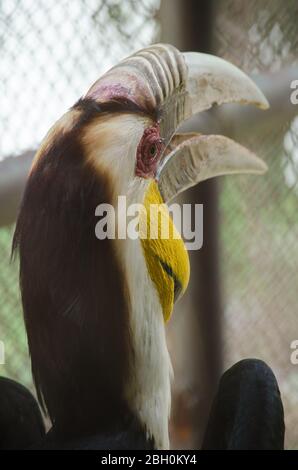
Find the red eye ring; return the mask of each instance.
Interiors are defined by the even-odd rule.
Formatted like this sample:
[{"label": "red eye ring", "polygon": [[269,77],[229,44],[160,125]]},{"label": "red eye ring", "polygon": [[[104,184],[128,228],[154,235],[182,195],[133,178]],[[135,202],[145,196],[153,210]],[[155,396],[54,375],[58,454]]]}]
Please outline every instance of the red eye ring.
[{"label": "red eye ring", "polygon": [[162,153],[164,142],[160,137],[159,131],[159,127],[160,126],[156,125],[149,128],[145,129],[144,133],[140,142],[138,146],[137,152],[137,156],[136,175],[141,177],[146,178],[154,177],[156,173],[157,167],[158,162]]}]

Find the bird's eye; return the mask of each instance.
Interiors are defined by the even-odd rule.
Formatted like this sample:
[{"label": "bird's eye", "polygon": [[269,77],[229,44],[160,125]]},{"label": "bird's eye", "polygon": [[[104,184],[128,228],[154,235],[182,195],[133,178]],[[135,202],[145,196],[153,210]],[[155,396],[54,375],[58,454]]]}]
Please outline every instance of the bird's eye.
[{"label": "bird's eye", "polygon": [[157,146],[156,144],[152,144],[150,147],[149,152],[151,159],[153,156],[154,158],[157,152]]}]

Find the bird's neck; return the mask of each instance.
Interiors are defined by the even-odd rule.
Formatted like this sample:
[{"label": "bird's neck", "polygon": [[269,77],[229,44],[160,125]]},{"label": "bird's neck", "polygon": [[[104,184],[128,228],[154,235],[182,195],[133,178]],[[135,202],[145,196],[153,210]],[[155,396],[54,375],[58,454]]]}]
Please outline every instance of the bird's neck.
[{"label": "bird's neck", "polygon": [[128,285],[131,299],[130,316],[130,323],[132,347],[134,352],[131,365],[132,369],[131,379],[128,385],[128,399],[139,420],[145,427],[148,437],[153,437],[156,448],[165,449],[169,447],[168,424],[171,401],[170,385],[172,372],[172,367],[166,343],[164,321],[162,309],[157,291],[150,278],[144,257],[140,240],[125,240],[125,249],[121,252],[124,254]]},{"label": "bird's neck", "polygon": [[45,145],[42,156],[36,161],[29,177],[16,229],[14,245],[20,249],[20,273],[24,314],[32,363],[32,369],[39,399],[55,424],[64,435],[82,436],[102,432],[116,433],[135,417],[158,448],[168,447],[168,419],[170,403],[170,362],[166,345],[162,312],[156,291],[149,277],[139,240],[127,240],[123,256],[116,248],[113,240],[97,240],[95,234],[95,208],[101,203],[112,203],[113,184],[106,175],[94,170],[84,159],[79,134],[65,133],[60,136],[59,146]]},{"label": "bird's neck", "polygon": [[129,361],[132,354],[129,321],[129,307],[125,275],[111,240],[97,240],[95,234],[95,209],[98,204],[111,201],[112,186],[107,176],[95,171],[85,160],[79,137],[76,133],[65,133],[60,136],[59,146],[49,143],[31,171],[25,192],[15,234],[14,245],[19,247],[20,259],[20,273],[23,307],[34,378],[39,399],[55,424],[65,435],[72,434],[79,436],[97,432],[115,432],[123,427],[132,414],[125,395],[127,379],[130,372]]}]

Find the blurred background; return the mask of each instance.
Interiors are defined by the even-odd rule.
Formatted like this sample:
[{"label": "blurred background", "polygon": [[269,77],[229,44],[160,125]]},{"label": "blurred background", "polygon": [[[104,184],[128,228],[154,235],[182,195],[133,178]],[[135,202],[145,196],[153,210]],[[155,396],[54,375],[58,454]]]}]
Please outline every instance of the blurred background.
[{"label": "blurred background", "polygon": [[203,113],[186,125],[188,130],[224,134],[252,149],[268,163],[269,171],[264,177],[242,176],[224,177],[206,182],[186,193],[183,200],[204,204],[204,245],[200,251],[191,253],[191,284],[187,293],[175,308],[176,312],[168,327],[168,340],[175,373],[171,427],[172,448],[199,448],[211,402],[220,376],[224,370],[242,358],[255,357],[265,360],[272,368],[278,379],[285,409],[287,448],[298,448],[298,365],[291,364],[291,342],[298,338],[298,106],[291,104],[291,82],[298,79],[298,0],[71,0],[0,0],[0,97],[0,338],[5,344],[5,364],[0,364],[0,374],[14,378],[34,390],[20,303],[18,280],[18,262],[10,263],[11,242],[18,206],[34,151],[49,128],[88,88],[106,70],[121,59],[140,48],[160,40],[174,44],[182,50],[194,50],[213,53],[231,61],[253,77],[270,101],[271,109],[266,113],[238,106],[226,106]]}]

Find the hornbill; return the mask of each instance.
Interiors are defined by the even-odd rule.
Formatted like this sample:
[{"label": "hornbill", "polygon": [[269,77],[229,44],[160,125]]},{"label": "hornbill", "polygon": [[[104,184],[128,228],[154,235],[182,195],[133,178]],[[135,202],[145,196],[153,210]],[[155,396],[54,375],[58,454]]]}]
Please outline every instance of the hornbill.
[{"label": "hornbill", "polygon": [[263,173],[267,166],[250,151],[224,136],[176,133],[177,128],[191,116],[216,104],[236,102],[253,104],[265,110],[268,106],[267,100],[251,79],[233,65],[218,57],[192,52],[182,53],[171,45],[157,44],[138,52],[119,63],[94,83],[85,95],[50,129],[34,159],[23,197],[14,236],[13,249],[18,249],[20,257],[20,280],[23,308],[34,379],[40,405],[48,412],[53,426],[47,438],[52,444],[62,446],[89,436],[96,436],[96,445],[110,448],[169,448],[168,419],[170,411],[170,386],[172,370],[165,337],[165,324],[170,318],[174,303],[185,291],[189,278],[189,259],[184,243],[177,233],[167,239],[160,237],[159,221],[140,215],[140,225],[157,224],[158,237],[140,237],[136,239],[120,237],[98,240],[95,235],[95,209],[100,204],[112,204],[117,212],[117,196],[126,196],[127,205],[141,203],[146,209],[152,204],[160,204],[170,221],[163,203],[167,203],[181,192],[203,180],[219,175],[238,173]]}]

